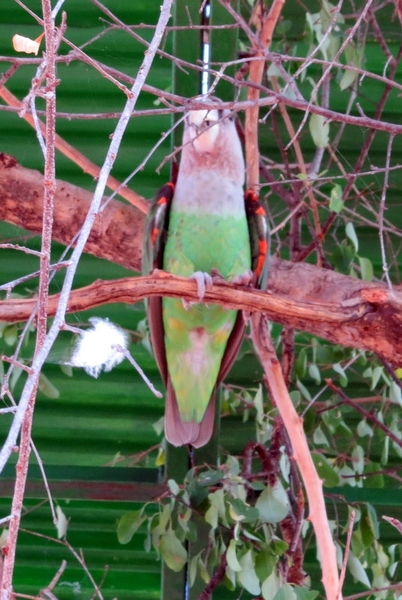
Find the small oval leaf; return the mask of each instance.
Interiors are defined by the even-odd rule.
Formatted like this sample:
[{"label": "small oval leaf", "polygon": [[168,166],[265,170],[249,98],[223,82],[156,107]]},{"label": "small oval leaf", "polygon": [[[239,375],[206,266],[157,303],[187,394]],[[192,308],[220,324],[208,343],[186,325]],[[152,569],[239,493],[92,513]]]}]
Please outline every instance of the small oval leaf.
[{"label": "small oval leaf", "polygon": [[289,511],[289,501],[288,496],[283,486],[278,479],[277,482],[272,486],[269,485],[263,490],[256,503],[256,508],[258,509],[261,521],[268,523],[277,523],[283,520],[287,515]]},{"label": "small oval leaf", "polygon": [[313,113],[310,118],[309,123],[309,127],[312,138],[314,143],[316,147],[322,148],[326,148],[329,143],[329,132],[330,128],[329,123],[327,119],[321,115]]},{"label": "small oval leaf", "polygon": [[253,554],[250,549],[240,560],[241,570],[237,575],[239,581],[247,591],[251,594],[255,596],[259,595],[261,590],[260,585],[255,569],[254,563]]},{"label": "small oval leaf", "polygon": [[127,512],[119,519],[117,527],[117,531],[118,541],[122,544],[126,544],[130,542],[133,536],[138,529],[147,517],[142,517],[142,509],[140,510]]},{"label": "small oval leaf", "polygon": [[235,572],[240,572],[242,568],[237,558],[236,551],[236,541],[235,539],[231,539],[227,550],[226,557],[227,562],[229,567]]},{"label": "small oval leaf", "polygon": [[164,559],[166,564],[172,571],[177,572],[182,570],[187,561],[187,551],[181,543],[173,530],[170,528],[161,536],[160,543],[160,551]]}]

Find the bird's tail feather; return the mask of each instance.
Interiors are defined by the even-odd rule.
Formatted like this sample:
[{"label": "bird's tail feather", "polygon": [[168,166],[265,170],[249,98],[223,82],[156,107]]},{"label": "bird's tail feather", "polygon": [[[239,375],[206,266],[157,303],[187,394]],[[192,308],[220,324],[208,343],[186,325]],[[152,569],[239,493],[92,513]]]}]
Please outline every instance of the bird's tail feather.
[{"label": "bird's tail feather", "polygon": [[182,446],[187,444],[191,444],[196,448],[203,446],[209,441],[212,435],[214,426],[216,394],[214,390],[201,422],[185,422],[181,419],[175,394],[170,380],[168,380],[167,385],[165,416],[165,434],[168,442],[175,446]]}]

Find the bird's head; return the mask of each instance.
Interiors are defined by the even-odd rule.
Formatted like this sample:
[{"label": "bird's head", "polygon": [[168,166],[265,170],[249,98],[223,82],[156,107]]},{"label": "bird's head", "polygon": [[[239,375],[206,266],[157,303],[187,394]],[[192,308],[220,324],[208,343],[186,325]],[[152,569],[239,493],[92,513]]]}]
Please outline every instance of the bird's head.
[{"label": "bird's head", "polygon": [[214,148],[215,144],[223,125],[223,119],[228,118],[230,112],[217,109],[206,109],[204,110],[198,110],[190,111],[186,116],[186,127],[188,131],[190,141],[197,152],[202,154],[212,152]]},{"label": "bird's head", "polygon": [[[230,109],[219,108],[220,100],[215,98],[208,98],[209,107],[205,102],[206,106],[196,110],[188,110],[185,116],[185,122],[182,151],[180,165],[180,171],[187,176],[198,170],[210,170],[219,171],[222,175],[235,180],[244,181],[244,160],[240,141]],[[214,106],[210,106],[213,99]]]}]

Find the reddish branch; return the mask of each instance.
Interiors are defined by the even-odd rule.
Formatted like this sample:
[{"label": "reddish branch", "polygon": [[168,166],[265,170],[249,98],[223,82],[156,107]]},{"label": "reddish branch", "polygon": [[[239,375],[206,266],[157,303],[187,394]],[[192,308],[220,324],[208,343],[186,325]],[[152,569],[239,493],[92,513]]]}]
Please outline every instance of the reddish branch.
[{"label": "reddish branch", "polygon": [[[402,291],[396,286],[391,294],[383,284],[368,283],[308,264],[295,264],[272,258],[268,293],[254,292],[221,284],[206,294],[206,300],[244,309],[248,311],[261,310],[272,320],[295,329],[305,331],[341,345],[364,349],[375,352],[394,366],[402,365],[402,349],[400,343],[402,332],[401,310],[402,304]],[[140,270],[144,216],[136,208],[112,200],[97,218],[85,251],[136,271]],[[22,168],[11,157],[0,157],[0,219],[36,232],[41,232],[42,196],[42,177],[38,172]],[[165,294],[196,299],[195,284],[184,279],[168,277],[150,277],[103,282],[98,281],[87,287],[73,292],[69,301],[69,312],[78,311],[113,302],[135,303],[149,295]],[[69,245],[80,228],[91,199],[91,194],[75,186],[59,181],[57,185],[53,233],[54,239]],[[12,322],[26,320],[31,313],[35,300],[16,300],[0,302],[0,320]],[[51,296],[49,300],[49,315],[54,314],[59,296]]]},{"label": "reddish branch", "polygon": [[[112,199],[97,217],[85,248],[86,252],[123,265],[134,270],[139,270],[141,261],[142,232],[145,220],[144,214],[135,208]],[[43,200],[43,175],[38,171],[21,167],[14,158],[0,153],[0,219],[36,233],[42,233]],[[53,238],[68,247],[82,227],[92,199],[93,194],[72,184],[58,180],[57,185],[54,217]]]},{"label": "reddish branch", "polygon": [[[56,148],[73,162],[81,167],[84,172],[90,174],[96,179],[100,173],[100,167],[95,164],[75,148],[69,144],[60,136],[55,133],[54,144]],[[124,198],[133,205],[137,207],[145,213],[147,209],[146,201],[143,197],[124,186],[117,180],[109,174],[107,182],[107,186]],[[8,89],[0,85],[0,97],[9,105],[21,110],[23,105]],[[24,114],[24,118],[31,126],[35,128],[35,123],[30,113],[27,110]],[[40,131],[46,140],[47,134],[47,127],[39,120]]]},{"label": "reddish branch", "polygon": [[312,523],[315,532],[320,559],[322,574],[322,581],[325,591],[327,600],[342,600],[339,577],[337,567],[335,546],[326,513],[322,484],[314,465],[303,428],[303,419],[298,415],[290,397],[283,376],[270,336],[266,319],[255,313],[252,317],[252,335],[254,346],[264,369],[268,390],[275,401],[290,440],[293,452],[293,458],[299,469],[305,487],[309,505],[309,519]]},{"label": "reddish branch", "polygon": [[[402,332],[401,314],[402,300],[402,291],[394,289],[392,293],[383,285],[364,282],[310,265],[297,265],[277,259],[273,260],[268,292],[255,291],[217,281],[212,290],[205,292],[205,301],[251,312],[259,311],[264,313],[269,319],[324,338],[334,343],[375,352],[395,366],[402,365],[402,350],[400,343]],[[141,301],[147,297],[161,295],[188,299],[194,301],[198,299],[196,285],[194,281],[161,272],[152,276],[119,279],[108,281],[97,280],[89,286],[72,291],[68,304],[68,312],[77,312],[114,302],[131,303]],[[25,321],[37,303],[34,299],[15,299],[0,301],[0,320],[10,322]],[[54,314],[59,300],[59,295],[49,296],[48,315]]]},{"label": "reddish branch", "polygon": [[258,41],[253,38],[249,41],[253,43],[254,56],[262,60],[251,61],[249,69],[249,82],[257,85],[248,88],[248,99],[252,104],[250,108],[246,111],[245,130],[247,177],[247,188],[259,188],[259,166],[260,160],[258,142],[259,114],[259,109],[258,102],[263,75],[266,66],[265,51],[270,45],[275,27],[280,15],[285,0],[274,0],[270,9],[266,14],[262,3],[257,3],[254,12],[254,20],[258,33]]}]

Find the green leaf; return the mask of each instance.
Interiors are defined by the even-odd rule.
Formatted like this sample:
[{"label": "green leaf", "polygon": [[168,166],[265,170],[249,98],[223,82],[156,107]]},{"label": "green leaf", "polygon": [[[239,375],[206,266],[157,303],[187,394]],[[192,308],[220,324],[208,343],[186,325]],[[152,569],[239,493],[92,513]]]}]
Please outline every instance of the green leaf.
[{"label": "green leaf", "polygon": [[5,330],[9,325],[9,323],[7,322],[0,321],[0,338],[2,338],[3,334],[3,333]]},{"label": "green leaf", "polygon": [[369,437],[373,437],[374,433],[374,432],[371,426],[367,423],[366,419],[362,419],[358,424],[356,430],[357,434],[359,437],[363,437],[367,436]]},{"label": "green leaf", "polygon": [[284,583],[280,588],[276,594],[273,600],[296,600],[297,598],[296,594],[293,588],[290,584],[286,583]]},{"label": "green leaf", "polygon": [[188,573],[189,571],[189,582],[191,588],[194,584],[197,574],[197,567],[199,555],[198,553],[197,555],[193,556],[190,561],[189,566]]},{"label": "green leaf", "polygon": [[314,431],[313,436],[313,440],[314,444],[319,445],[321,445],[329,447],[329,442],[322,429],[319,425]]},{"label": "green leaf", "polygon": [[281,586],[281,582],[274,569],[271,574],[266,578],[261,587],[261,592],[264,600],[273,600],[276,594],[279,590]]},{"label": "green leaf", "polygon": [[389,395],[390,401],[401,406],[402,406],[402,392],[400,386],[394,381],[392,381],[390,385],[389,391]]},{"label": "green leaf", "polygon": [[326,457],[322,454],[318,453],[313,453],[312,457],[319,476],[323,481],[325,487],[335,487],[339,485],[339,476],[335,469],[331,466]]},{"label": "green leaf", "polygon": [[175,496],[176,496],[180,493],[180,489],[176,481],[172,479],[169,479],[167,482],[170,492]]},{"label": "green leaf", "polygon": [[355,71],[350,69],[346,69],[343,73],[343,74],[340,80],[339,84],[341,91],[343,91],[353,84],[358,75],[359,74]]},{"label": "green leaf", "polygon": [[17,324],[12,324],[14,325],[9,325],[4,328],[3,334],[3,338],[5,342],[8,346],[13,346],[17,340],[18,336],[18,328]]},{"label": "green leaf", "polygon": [[231,569],[229,565],[226,565],[225,572],[224,583],[227,588],[231,591],[234,591],[236,588],[236,576],[235,572]]},{"label": "green leaf", "polygon": [[227,471],[226,471],[228,475],[232,477],[236,477],[239,475],[240,471],[240,466],[238,458],[235,457],[231,455],[228,455],[228,456],[225,463]]},{"label": "green leaf", "polygon": [[239,498],[235,498],[230,500],[230,504],[235,512],[235,514],[240,518],[234,520],[240,520],[244,523],[248,523],[253,522],[257,520],[259,516],[259,512],[257,508],[251,507],[244,502]]},{"label": "green leaf", "polygon": [[187,538],[187,534],[189,530],[189,524],[192,514],[192,509],[189,507],[185,507],[183,506],[180,510],[177,515],[177,521],[179,526],[183,531],[186,535],[186,539]]},{"label": "green leaf", "polygon": [[227,562],[230,568],[235,572],[240,572],[242,568],[237,558],[236,551],[236,541],[235,539],[231,539],[227,550],[226,557]]},{"label": "green leaf", "polygon": [[122,544],[126,544],[130,542],[133,536],[141,525],[147,518],[143,515],[143,509],[139,509],[141,510],[127,512],[119,519],[117,527],[117,533],[118,541]]},{"label": "green leaf", "polygon": [[364,453],[364,449],[360,445],[356,445],[352,452],[352,458],[353,468],[355,472],[359,474],[363,474],[364,470],[365,457]]},{"label": "green leaf", "polygon": [[256,411],[256,417],[257,421],[260,425],[264,425],[265,417],[263,401],[263,394],[262,387],[263,386],[259,385],[258,389],[253,399],[253,403],[255,407]]},{"label": "green leaf", "polygon": [[66,537],[68,526],[68,520],[64,513],[59,505],[57,505],[56,507],[57,523],[56,521],[57,537],[58,539],[62,539]]},{"label": "green leaf", "polygon": [[15,387],[20,377],[23,373],[24,372],[22,368],[18,367],[14,367],[11,374],[10,381],[10,387],[12,391]]},{"label": "green leaf", "polygon": [[333,188],[331,189],[330,196],[329,209],[334,212],[339,214],[344,207],[344,203],[342,199],[343,191],[342,187],[338,184],[335,184]]},{"label": "green leaf", "polygon": [[365,488],[373,488],[380,489],[385,487],[385,481],[384,474],[381,472],[382,468],[381,464],[376,462],[368,462],[365,466],[365,473],[367,473],[367,476],[365,480]]},{"label": "green leaf", "polygon": [[340,363],[336,363],[332,365],[333,370],[340,375],[340,384],[342,387],[346,387],[348,383],[348,379],[345,371],[341,365]]},{"label": "green leaf", "polygon": [[296,381],[296,385],[299,390],[304,398],[309,402],[310,402],[312,398],[310,393],[304,384],[298,379]]},{"label": "green leaf", "polygon": [[293,588],[296,595],[297,600],[314,600],[318,596],[319,592],[315,590],[307,590],[306,588],[295,585]]},{"label": "green leaf", "polygon": [[198,481],[199,485],[209,487],[217,485],[223,478],[223,472],[219,470],[206,470],[208,471],[201,472],[198,477]]},{"label": "green leaf", "polygon": [[267,485],[260,495],[256,503],[256,508],[258,509],[261,521],[268,523],[277,523],[283,520],[287,515],[289,511],[289,501],[288,496],[281,482],[278,480],[273,486]]},{"label": "green leaf", "polygon": [[303,348],[300,352],[299,352],[294,364],[296,376],[300,379],[302,379],[305,377],[307,364],[307,354],[306,349]]},{"label": "green leaf", "polygon": [[301,394],[299,390],[291,390],[289,394],[293,405],[296,407],[299,406],[299,405],[301,401]]},{"label": "green leaf", "polygon": [[374,541],[379,539],[379,526],[376,512],[374,508],[370,503],[365,503],[362,508],[361,518],[359,524],[362,539],[363,543],[366,547],[371,547]]},{"label": "green leaf", "polygon": [[60,394],[59,390],[53,385],[45,375],[41,371],[39,378],[38,388],[46,397],[51,399],[55,399],[59,398]]},{"label": "green leaf", "polygon": [[372,380],[371,384],[370,391],[373,391],[377,385],[384,371],[384,367],[380,366],[377,366],[373,369],[372,374]]},{"label": "green leaf", "polygon": [[[364,49],[362,48],[357,49],[354,44],[351,43],[346,46],[344,53],[345,57],[347,66],[361,67]],[[339,84],[341,91],[346,89],[359,77],[359,73],[355,71],[350,69],[346,69],[343,74],[340,80]]]},{"label": "green leaf", "polygon": [[265,581],[273,571],[278,559],[273,553],[272,549],[265,547],[260,547],[260,548],[256,555],[255,560],[255,569],[258,577],[261,582]]},{"label": "green leaf", "polygon": [[241,558],[239,562],[241,566],[241,570],[237,573],[237,577],[239,582],[250,594],[255,595],[259,595],[261,590],[260,585],[255,569],[253,555],[251,548]]},{"label": "green leaf", "polygon": [[361,271],[361,279],[365,281],[372,281],[374,276],[374,272],[372,263],[368,258],[357,256],[358,259]]},{"label": "green leaf", "polygon": [[162,511],[159,515],[159,521],[157,526],[160,530],[162,533],[166,528],[168,523],[171,517],[172,509],[172,505],[170,504],[165,504],[162,509]]},{"label": "green leaf", "polygon": [[330,128],[329,123],[327,118],[321,115],[313,113],[310,117],[309,122],[309,127],[312,138],[314,143],[316,147],[322,148],[326,148],[329,143],[329,132]]},{"label": "green leaf", "polygon": [[308,368],[308,372],[310,377],[314,380],[314,381],[318,386],[321,382],[321,374],[319,369],[317,365],[315,364],[310,364]]},{"label": "green leaf", "polygon": [[195,475],[195,470],[191,469],[187,474],[185,479],[186,489],[193,507],[197,507],[207,498],[208,494],[208,487],[199,484],[198,479]]},{"label": "green leaf", "polygon": [[68,377],[73,377],[73,370],[72,366],[68,364],[60,363],[60,368],[63,374],[67,376]]},{"label": "green leaf", "polygon": [[356,232],[353,224],[350,220],[346,225],[345,231],[346,235],[348,238],[352,243],[357,254],[359,248],[359,244]]},{"label": "green leaf", "polygon": [[212,493],[208,494],[208,498],[210,502],[210,506],[205,514],[205,521],[211,525],[215,529],[218,525],[218,519],[221,518],[224,525],[228,527],[229,525],[226,519],[226,511],[224,497],[224,489],[219,489]]},{"label": "green leaf", "polygon": [[161,536],[160,543],[160,551],[165,562],[168,567],[175,572],[178,572],[182,570],[187,561],[187,551],[177,537],[171,527]]},{"label": "green leaf", "polygon": [[348,568],[353,577],[368,588],[372,587],[371,586],[370,581],[364,568],[360,560],[356,557],[352,551],[350,551],[348,559]]}]

